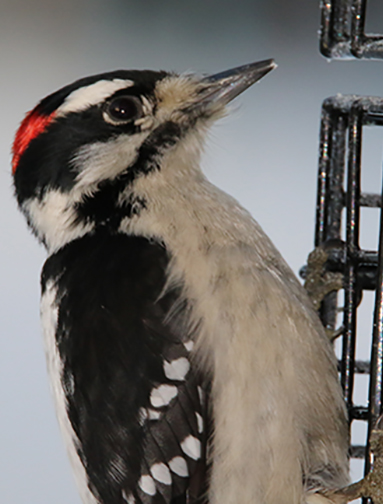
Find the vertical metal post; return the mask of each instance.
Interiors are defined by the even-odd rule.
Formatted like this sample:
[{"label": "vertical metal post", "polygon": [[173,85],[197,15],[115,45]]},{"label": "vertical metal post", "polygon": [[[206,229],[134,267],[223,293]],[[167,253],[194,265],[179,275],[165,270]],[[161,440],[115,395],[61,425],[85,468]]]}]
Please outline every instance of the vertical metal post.
[{"label": "vertical metal post", "polygon": [[[343,187],[345,154],[345,143],[347,124],[347,116],[341,113],[334,105],[334,99],[330,98],[324,102],[322,110],[318,180],[317,209],[316,216],[315,247],[323,244],[330,240],[341,240],[341,227],[342,211],[344,207],[344,191]],[[337,308],[337,292],[331,292],[323,300],[320,314],[322,322],[327,329],[334,330],[336,326]]]},{"label": "vertical metal post", "polygon": [[328,109],[323,108],[321,121],[320,144],[320,153],[319,160],[317,201],[316,218],[315,243],[316,247],[323,243],[327,238],[326,234],[327,228],[328,190],[329,178],[332,155],[332,139],[333,125],[331,119],[331,113]]},{"label": "vertical metal post", "polygon": [[357,272],[359,247],[360,181],[361,145],[362,131],[362,122],[363,114],[357,103],[351,108],[349,128],[349,150],[347,184],[347,205],[346,228],[347,255],[346,262],[345,295],[344,329],[343,340],[341,374],[341,382],[344,392],[346,403],[349,410],[353,405],[353,399],[352,401],[354,378],[356,327],[357,287]]},{"label": "vertical metal post", "polygon": [[351,51],[354,56],[358,58],[362,56],[363,46],[366,38],[364,34],[364,30],[366,14],[366,0],[353,0],[352,8],[351,27]]},{"label": "vertical metal post", "polygon": [[[382,412],[383,376],[383,188],[382,195],[380,215],[380,231],[378,257],[378,281],[375,302],[372,345],[371,352],[370,376],[369,399],[369,404],[368,441],[370,438],[370,434],[378,418]],[[371,454],[368,448],[366,460],[365,472],[368,472],[372,464]]]},{"label": "vertical metal post", "polygon": [[330,166],[329,187],[329,209],[327,217],[327,234],[326,239],[341,239],[341,231],[342,211],[345,205],[345,196],[343,187],[344,179],[345,154],[346,134],[348,123],[347,116],[341,113],[333,111],[335,127],[333,130],[332,141],[332,158]]}]

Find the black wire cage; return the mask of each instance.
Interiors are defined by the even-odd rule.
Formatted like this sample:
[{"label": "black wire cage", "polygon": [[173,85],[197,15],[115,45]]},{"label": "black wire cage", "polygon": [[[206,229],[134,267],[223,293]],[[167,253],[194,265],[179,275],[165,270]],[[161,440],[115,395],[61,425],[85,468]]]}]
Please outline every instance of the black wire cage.
[{"label": "black wire cage", "polygon": [[[327,295],[322,304],[320,313],[323,323],[327,329],[340,333],[342,340],[342,354],[339,363],[340,377],[349,413],[350,423],[355,420],[361,420],[368,423],[368,434],[365,446],[351,446],[351,457],[365,458],[365,473],[370,469],[371,459],[368,440],[372,429],[382,410],[383,372],[383,220],[381,215],[379,246],[378,250],[364,250],[359,247],[361,207],[371,207],[382,208],[382,193],[368,194],[361,192],[361,158],[363,127],[368,126],[383,126],[383,98],[350,96],[338,96],[324,100],[322,110],[315,246],[325,248],[327,255],[326,270],[343,274],[344,306],[340,306],[341,296],[334,292]],[[359,306],[364,290],[372,290],[376,292],[371,353],[370,361],[360,361],[355,359],[357,316]],[[353,398],[355,374],[369,374],[369,394],[367,404],[361,405],[355,404]],[[337,330],[337,313],[343,310],[343,326]],[[342,225],[342,214],[345,218],[345,226]]]},{"label": "black wire cage", "polygon": [[[375,193],[364,193],[361,189],[362,140],[365,127],[383,127],[383,98],[340,95],[325,99],[322,106],[315,241],[315,247],[326,251],[324,271],[342,274],[343,297],[338,291],[327,294],[321,303],[320,315],[325,328],[341,339],[339,366],[340,378],[349,414],[350,428],[355,420],[367,423],[365,444],[351,446],[350,453],[352,458],[364,459],[364,471],[366,475],[373,467],[374,457],[370,448],[371,434],[382,412],[383,388],[383,189],[377,186]],[[321,0],[320,52],[327,58],[383,59],[383,35],[369,35],[365,33],[367,6],[367,0]],[[374,297],[372,336],[369,360],[357,360],[356,355],[357,342],[371,335],[357,334],[357,316],[364,291],[373,291]],[[361,211],[363,207],[376,208],[376,212],[380,212],[379,237],[376,250],[367,250],[360,247],[361,221]],[[366,375],[368,379],[368,396],[363,404],[355,404],[354,384],[360,375]],[[339,322],[340,313],[344,321]]]}]

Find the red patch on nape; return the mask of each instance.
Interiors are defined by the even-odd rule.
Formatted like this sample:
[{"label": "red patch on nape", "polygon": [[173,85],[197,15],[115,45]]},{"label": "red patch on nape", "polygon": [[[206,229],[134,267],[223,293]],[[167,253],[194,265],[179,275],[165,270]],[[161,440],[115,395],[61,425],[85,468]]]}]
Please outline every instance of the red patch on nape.
[{"label": "red patch on nape", "polygon": [[26,115],[19,128],[16,134],[12,150],[13,154],[12,167],[12,174],[16,172],[20,159],[32,140],[38,137],[47,127],[53,119],[55,114],[45,115],[41,114],[38,109],[35,108]]}]

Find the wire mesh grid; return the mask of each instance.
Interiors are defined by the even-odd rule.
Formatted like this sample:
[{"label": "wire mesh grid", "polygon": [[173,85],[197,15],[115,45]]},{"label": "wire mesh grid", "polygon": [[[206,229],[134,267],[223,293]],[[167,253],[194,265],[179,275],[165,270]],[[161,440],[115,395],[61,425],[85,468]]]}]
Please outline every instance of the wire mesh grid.
[{"label": "wire mesh grid", "polygon": [[320,50],[323,55],[328,58],[348,58],[379,59],[383,58],[383,35],[369,35],[365,33],[367,0],[321,0],[321,27]]},{"label": "wire mesh grid", "polygon": [[[383,126],[383,98],[348,96],[339,95],[325,100],[322,107],[315,246],[324,247],[327,253],[326,270],[343,273],[344,282],[344,306],[339,306],[339,296],[334,292],[327,295],[322,304],[320,313],[323,324],[330,330],[336,330],[337,316],[338,310],[343,309],[343,324],[339,331],[342,339],[342,354],[339,364],[340,376],[351,423],[355,420],[361,420],[368,423],[368,434],[365,446],[351,446],[351,456],[357,458],[365,458],[365,473],[369,470],[372,463],[368,441],[371,430],[382,411],[383,371],[383,221],[381,214],[380,223],[380,234],[378,250],[364,250],[360,248],[360,211],[362,207],[382,207],[382,193],[368,194],[361,192],[361,156],[363,127],[368,126]],[[362,295],[365,290],[375,291],[375,301],[371,356],[370,361],[359,361],[355,359],[357,313]],[[369,392],[368,401],[366,405],[355,404],[353,400],[355,374],[369,374]],[[345,227],[342,226],[342,216],[345,212]],[[359,334],[357,338],[363,338],[364,334]]]}]

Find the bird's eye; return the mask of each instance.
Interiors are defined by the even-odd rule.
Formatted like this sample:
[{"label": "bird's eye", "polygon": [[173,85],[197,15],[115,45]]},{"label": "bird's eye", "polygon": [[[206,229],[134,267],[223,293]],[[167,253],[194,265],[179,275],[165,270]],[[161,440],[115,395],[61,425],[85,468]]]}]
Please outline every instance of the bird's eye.
[{"label": "bird's eye", "polygon": [[141,103],[139,99],[133,96],[120,96],[113,99],[107,104],[104,117],[108,122],[112,122],[114,124],[122,124],[127,123],[141,116],[142,112],[142,108]]}]

